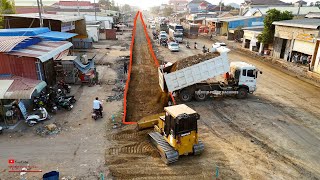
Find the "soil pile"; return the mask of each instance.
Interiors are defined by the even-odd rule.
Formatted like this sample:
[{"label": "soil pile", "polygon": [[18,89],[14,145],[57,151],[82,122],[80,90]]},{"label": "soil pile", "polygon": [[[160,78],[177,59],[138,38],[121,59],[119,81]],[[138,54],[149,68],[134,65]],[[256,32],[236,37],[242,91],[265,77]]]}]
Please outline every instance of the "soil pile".
[{"label": "soil pile", "polygon": [[213,58],[220,56],[220,53],[216,52],[212,53],[208,53],[200,54],[188,57],[180,60],[174,63],[172,68],[171,71],[172,72],[188,67],[189,67],[196,64],[200,63]]}]

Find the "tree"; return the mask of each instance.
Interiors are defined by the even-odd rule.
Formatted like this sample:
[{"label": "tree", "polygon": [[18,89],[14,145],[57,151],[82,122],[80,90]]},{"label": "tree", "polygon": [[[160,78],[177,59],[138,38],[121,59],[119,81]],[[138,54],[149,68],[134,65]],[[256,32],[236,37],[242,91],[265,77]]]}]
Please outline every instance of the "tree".
[{"label": "tree", "polygon": [[314,5],[314,3],[312,2],[308,5],[311,7],[315,6]]},{"label": "tree", "polygon": [[0,0],[0,28],[3,28],[4,22],[3,23],[3,18],[2,14],[13,14],[15,13],[14,2],[9,0]]},{"label": "tree", "polygon": [[122,11],[125,12],[131,12],[131,6],[127,4],[126,4],[122,6]]},{"label": "tree", "polygon": [[275,27],[271,24],[276,21],[289,20],[293,18],[294,17],[292,13],[293,12],[285,11],[282,12],[276,9],[271,9],[267,11],[267,14],[264,20],[264,28],[262,32],[263,33],[258,36],[258,40],[264,44],[268,44],[273,42],[275,30]]},{"label": "tree", "polygon": [[174,12],[172,7],[165,7],[163,11],[163,15],[165,16],[169,16]]},{"label": "tree", "polygon": [[316,1],[314,6],[318,7],[320,10],[320,1]]},{"label": "tree", "polygon": [[151,7],[150,10],[152,14],[159,14],[160,8],[160,6],[153,6],[155,7]]}]

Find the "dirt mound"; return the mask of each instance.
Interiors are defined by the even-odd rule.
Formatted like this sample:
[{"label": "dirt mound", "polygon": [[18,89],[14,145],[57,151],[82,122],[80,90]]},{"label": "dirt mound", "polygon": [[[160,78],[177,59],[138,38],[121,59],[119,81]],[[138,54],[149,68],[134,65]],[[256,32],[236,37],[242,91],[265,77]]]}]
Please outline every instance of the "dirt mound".
[{"label": "dirt mound", "polygon": [[171,72],[185,68],[205,61],[219,56],[221,54],[217,52],[213,52],[215,53],[208,53],[200,54],[188,57],[180,60],[174,63],[173,68],[172,66]]}]

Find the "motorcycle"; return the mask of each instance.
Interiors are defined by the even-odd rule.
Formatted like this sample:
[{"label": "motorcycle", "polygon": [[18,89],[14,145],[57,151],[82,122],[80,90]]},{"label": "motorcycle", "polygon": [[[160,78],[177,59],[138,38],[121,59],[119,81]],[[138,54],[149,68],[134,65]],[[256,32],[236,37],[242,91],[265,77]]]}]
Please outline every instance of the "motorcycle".
[{"label": "motorcycle", "polygon": [[102,118],[103,117],[102,114],[103,111],[101,107],[101,111],[96,109],[93,109],[92,116],[93,119],[96,120],[99,118]]},{"label": "motorcycle", "polygon": [[56,101],[56,103],[58,106],[58,108],[63,108],[69,111],[71,111],[73,107],[73,105],[67,100],[66,100],[62,97],[58,97]]},{"label": "motorcycle", "polygon": [[36,97],[34,98],[33,103],[34,109],[39,109],[41,107],[45,107],[52,113],[56,114],[58,108],[57,107],[55,103],[50,100],[49,95],[50,94],[48,94],[44,96]]},{"label": "motorcycle", "polygon": [[4,133],[3,132],[3,128],[4,127],[0,126],[0,134]]},{"label": "motorcycle", "polygon": [[186,43],[186,48],[190,49],[190,47],[189,43]]},{"label": "motorcycle", "polygon": [[63,99],[68,101],[69,103],[73,104],[76,102],[76,98],[75,100],[74,96],[69,95],[71,96],[67,96],[60,90],[62,89],[58,89],[57,97],[59,98],[62,97]]},{"label": "motorcycle", "polygon": [[71,91],[71,86],[67,84],[62,80],[58,82],[58,89],[63,89],[66,93],[70,93]]},{"label": "motorcycle", "polygon": [[46,109],[44,107],[40,107],[39,109],[40,110],[35,113],[27,116],[26,120],[24,121],[31,127],[40,122],[51,118],[51,117],[48,113]]}]

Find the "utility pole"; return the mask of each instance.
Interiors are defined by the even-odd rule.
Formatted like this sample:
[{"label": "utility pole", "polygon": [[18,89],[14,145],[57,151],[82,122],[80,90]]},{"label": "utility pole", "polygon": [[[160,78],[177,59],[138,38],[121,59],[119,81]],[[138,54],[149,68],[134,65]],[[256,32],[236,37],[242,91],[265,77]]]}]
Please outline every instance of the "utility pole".
[{"label": "utility pole", "polygon": [[40,0],[40,5],[42,14],[44,14],[44,9],[43,5],[42,0]]},{"label": "utility pole", "polygon": [[97,21],[96,6],[95,0],[94,1],[94,9],[95,17],[95,21]]},{"label": "utility pole", "polygon": [[41,13],[40,3],[39,0],[37,0],[37,3],[39,15],[40,27],[43,27],[43,21]]},{"label": "utility pole", "polygon": [[219,15],[221,15],[222,4],[222,0],[220,0],[220,8]]},{"label": "utility pole", "polygon": [[298,8],[297,17],[300,13],[300,8],[302,4],[301,0],[300,0],[298,6]]},{"label": "utility pole", "polygon": [[79,4],[79,0],[77,0],[77,4],[78,16],[80,16],[80,9]]}]

